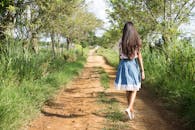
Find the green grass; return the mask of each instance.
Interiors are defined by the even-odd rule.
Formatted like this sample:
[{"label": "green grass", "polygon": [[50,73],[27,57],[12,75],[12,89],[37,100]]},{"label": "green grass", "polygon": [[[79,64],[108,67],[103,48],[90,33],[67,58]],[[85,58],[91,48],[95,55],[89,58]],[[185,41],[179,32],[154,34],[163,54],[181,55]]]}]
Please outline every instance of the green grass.
[{"label": "green grass", "polygon": [[119,102],[114,98],[110,98],[105,92],[102,92],[98,93],[98,103],[102,103],[100,104],[104,105],[103,110],[99,111],[100,115],[102,115],[102,113],[107,120],[105,125],[107,126],[102,129],[104,130],[127,130],[129,128],[127,124],[125,124],[126,119],[127,121],[125,113],[121,111],[119,107]]},{"label": "green grass", "polygon": [[38,54],[24,54],[20,49],[14,48],[18,53],[14,53],[14,49],[9,52],[9,55],[5,54],[1,54],[0,59],[1,59],[0,70],[0,130],[18,130],[27,123],[32,118],[36,117],[44,103],[46,101],[53,98],[55,94],[59,91],[61,85],[65,84],[72,80],[74,76],[78,75],[83,67],[86,60],[86,55],[84,56],[77,54],[77,59],[73,62],[65,61],[63,57],[59,56],[54,59],[51,58],[51,53],[47,51],[42,51]]},{"label": "green grass", "polygon": [[20,126],[24,125],[24,122],[33,117],[34,117],[41,107],[45,101],[51,98],[55,95],[61,84],[65,84],[70,81],[73,77],[73,76],[78,75],[80,70],[83,68],[84,58],[81,58],[81,59],[73,63],[66,63],[62,66],[60,67],[61,69],[50,74],[46,77],[40,79],[33,82],[26,80],[22,82],[19,86],[15,86],[14,82],[8,86],[0,86],[4,88],[2,88],[0,94],[0,103],[1,101],[0,108],[0,129],[3,130],[12,130],[19,129]]},{"label": "green grass", "polygon": [[114,98],[108,98],[105,93],[106,92],[102,92],[98,93],[98,102],[101,103],[108,105],[111,105],[116,104],[119,102]]},{"label": "green grass", "polygon": [[169,58],[170,59],[166,60],[165,56],[160,54],[157,50],[154,50],[153,53],[152,53],[147,50],[146,49],[144,53],[143,51],[143,56],[145,60],[144,63],[145,68],[146,78],[145,82],[150,89],[154,91],[157,95],[159,97],[163,100],[168,104],[168,108],[173,110],[174,111],[178,112],[178,113],[183,121],[187,129],[191,130],[195,129],[195,84],[195,70],[195,63],[193,59],[195,58],[195,53],[194,55],[195,50],[191,51],[184,47],[182,51],[176,50],[172,50],[173,52],[172,53],[169,49]]},{"label": "green grass", "polygon": [[125,115],[123,111],[122,113],[119,109],[115,109],[117,108],[115,104],[113,107],[110,107],[110,110],[107,114],[107,118],[113,121],[113,122],[120,121],[124,121],[125,119]]},{"label": "green grass", "polygon": [[99,68],[100,78],[101,85],[105,88],[103,89],[108,89],[109,87],[109,77],[108,73],[105,72],[103,68]]}]

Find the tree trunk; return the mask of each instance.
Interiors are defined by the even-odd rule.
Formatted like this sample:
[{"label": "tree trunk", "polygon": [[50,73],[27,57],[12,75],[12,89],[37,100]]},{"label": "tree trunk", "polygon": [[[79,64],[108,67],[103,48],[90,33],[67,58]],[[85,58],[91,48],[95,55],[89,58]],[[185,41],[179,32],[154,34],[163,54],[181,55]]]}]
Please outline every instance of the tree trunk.
[{"label": "tree trunk", "polygon": [[56,54],[55,53],[55,46],[54,33],[52,32],[50,36],[51,36],[51,40],[52,48],[53,56],[55,59]]},{"label": "tree trunk", "polygon": [[61,53],[63,55],[64,48],[64,44],[62,44]]},{"label": "tree trunk", "polygon": [[36,33],[32,33],[32,37],[31,41],[32,47],[33,52],[37,54],[38,52],[38,41],[36,35]]},{"label": "tree trunk", "polygon": [[67,47],[66,47],[68,51],[70,47],[69,48],[70,44],[70,40],[71,39],[67,38]]},{"label": "tree trunk", "polygon": [[60,35],[58,35],[57,38],[57,44],[58,42],[57,46],[59,55],[61,55],[61,52],[60,47],[61,49],[60,44]]},{"label": "tree trunk", "polygon": [[82,57],[84,54],[84,48],[82,46]]},{"label": "tree trunk", "polygon": [[5,29],[2,27],[0,27],[0,39],[1,41],[5,39],[5,34],[4,33]]}]

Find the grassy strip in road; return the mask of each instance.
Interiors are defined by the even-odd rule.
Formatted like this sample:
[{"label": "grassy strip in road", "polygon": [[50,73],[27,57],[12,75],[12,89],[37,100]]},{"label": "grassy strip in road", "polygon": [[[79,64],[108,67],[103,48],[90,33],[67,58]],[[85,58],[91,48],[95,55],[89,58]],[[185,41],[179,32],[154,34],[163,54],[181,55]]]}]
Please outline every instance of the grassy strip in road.
[{"label": "grassy strip in road", "polygon": [[103,68],[99,68],[99,70],[98,70],[100,75],[100,79],[101,85],[105,88],[103,89],[108,89],[109,87],[109,77],[107,73],[105,72]]},{"label": "grassy strip in road", "polygon": [[[98,103],[100,103],[105,106],[104,109],[96,113],[99,115],[103,115],[102,116],[106,117],[107,121],[105,124],[107,126],[102,129],[104,130],[129,130],[129,128],[127,124],[125,123],[127,119],[125,113],[120,110],[119,105],[119,104],[116,98],[112,98],[105,92],[102,92],[98,93]],[[105,57],[108,64],[113,65],[111,66],[117,67],[118,63],[117,53],[111,50],[100,48],[97,53]],[[109,88],[109,77],[107,73],[101,68],[99,68],[100,80],[101,84],[105,89],[105,90]]]},{"label": "grassy strip in road", "polygon": [[127,120],[126,116],[120,109],[118,104],[118,100],[115,98],[108,97],[110,96],[104,92],[100,92],[99,94],[98,92],[98,103],[100,103],[105,106],[104,109],[96,113],[99,115],[101,115],[107,119],[106,123],[105,124],[105,128],[104,126],[103,130],[128,130],[129,128],[127,124],[126,125],[126,120]]}]

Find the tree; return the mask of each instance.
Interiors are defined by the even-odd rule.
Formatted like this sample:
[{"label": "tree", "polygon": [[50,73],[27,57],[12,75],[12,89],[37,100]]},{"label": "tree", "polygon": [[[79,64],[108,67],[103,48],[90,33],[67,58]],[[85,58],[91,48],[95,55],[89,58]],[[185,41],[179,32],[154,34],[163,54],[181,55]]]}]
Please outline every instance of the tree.
[{"label": "tree", "polygon": [[[74,41],[80,42],[88,38],[88,33],[94,31],[97,27],[101,26],[101,21],[96,18],[93,14],[88,12],[85,4],[83,0],[36,0],[32,1],[28,0],[4,0],[0,2],[0,40],[5,39],[7,30],[11,31],[15,30],[16,38],[24,41],[23,44],[24,50],[32,50],[36,53],[38,53],[38,37],[40,34],[46,36],[50,36],[51,38],[52,47],[54,58],[55,56],[55,49],[59,44],[60,38],[67,38],[67,48],[69,48],[69,43],[72,43]],[[6,41],[5,44],[9,44]]]},{"label": "tree", "polygon": [[69,48],[69,43],[77,39],[77,41],[85,41],[91,33],[95,31],[96,29],[102,25],[102,21],[97,19],[92,13],[88,12],[85,5],[81,5],[80,7],[77,7],[72,15],[68,17],[68,20],[64,20],[64,21],[63,25],[65,26],[64,28],[63,35],[67,37],[68,41],[67,48]]},{"label": "tree", "polygon": [[178,35],[179,35],[179,31],[178,28],[181,24],[186,23],[189,19],[189,17],[193,8],[195,7],[195,1],[193,0],[109,0],[109,3],[112,8],[112,9],[109,13],[111,23],[115,26],[121,29],[125,22],[130,20],[134,22],[139,32],[143,38],[145,38],[149,35],[156,33],[157,33],[161,34],[165,44],[167,45],[167,44],[171,43],[172,39]]}]

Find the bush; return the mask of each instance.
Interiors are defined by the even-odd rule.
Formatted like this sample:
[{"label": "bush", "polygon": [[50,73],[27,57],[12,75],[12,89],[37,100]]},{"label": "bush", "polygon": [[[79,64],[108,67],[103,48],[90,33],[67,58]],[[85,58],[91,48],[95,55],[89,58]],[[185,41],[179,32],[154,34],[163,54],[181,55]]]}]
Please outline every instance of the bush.
[{"label": "bush", "polygon": [[195,85],[194,87],[195,81],[195,48],[188,44],[184,43],[180,41],[176,41],[170,45],[165,49],[166,48],[160,48],[162,49],[166,52],[166,56],[162,51],[163,50],[155,49],[151,51],[147,48],[144,48],[143,51],[144,66],[146,74],[146,82],[150,84],[151,88],[161,97],[171,105],[169,106],[175,107],[175,106],[179,107],[178,111],[186,122],[188,128],[190,129],[194,129],[195,127],[195,111],[194,113],[195,107],[194,103],[195,99]]}]

